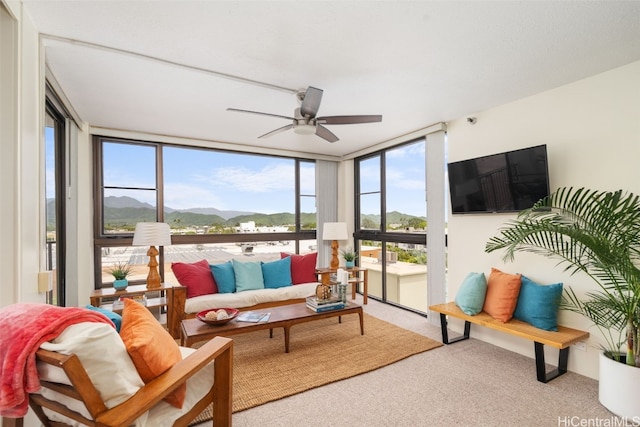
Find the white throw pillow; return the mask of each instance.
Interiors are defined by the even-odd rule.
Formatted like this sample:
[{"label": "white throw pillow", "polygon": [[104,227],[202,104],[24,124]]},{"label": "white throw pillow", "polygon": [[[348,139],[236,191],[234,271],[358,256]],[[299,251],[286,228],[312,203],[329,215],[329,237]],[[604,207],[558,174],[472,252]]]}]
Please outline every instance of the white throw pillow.
[{"label": "white throw pillow", "polygon": [[[115,329],[109,324],[86,322],[69,326],[54,340],[42,344],[40,348],[64,354],[76,354],[93,383],[100,394],[107,408],[111,408],[125,401],[138,391],[144,384],[128,354],[124,344]],[[69,380],[62,369],[43,363],[38,363],[37,367],[41,379],[59,383],[70,384]],[[62,400],[60,395],[42,387],[41,392],[45,397],[54,399],[59,401],[72,409],[78,409],[75,399],[66,398]],[[141,425],[146,424],[146,413],[145,420],[139,420]]]}]

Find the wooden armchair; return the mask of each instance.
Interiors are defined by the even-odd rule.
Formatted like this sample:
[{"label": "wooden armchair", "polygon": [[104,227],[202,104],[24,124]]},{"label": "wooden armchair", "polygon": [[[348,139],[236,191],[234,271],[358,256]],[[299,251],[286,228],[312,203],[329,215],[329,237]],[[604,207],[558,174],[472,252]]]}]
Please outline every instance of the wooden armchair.
[{"label": "wooden armchair", "polygon": [[[210,362],[214,362],[214,382],[204,397],[175,419],[171,418],[174,426],[186,426],[209,405],[213,404],[213,424],[217,427],[232,426],[232,388],[233,342],[229,338],[216,337],[158,377],[145,385],[129,399],[108,410],[76,354],[66,355],[41,349],[37,353],[38,361],[62,368],[72,384],[68,385],[41,380],[41,386],[84,404],[91,418],[88,418],[55,400],[46,398],[41,394],[32,394],[29,398],[29,404],[45,427],[67,426],[67,424],[50,420],[45,413],[44,407],[86,426],[129,426],[148,410],[150,415],[164,397],[196,374]],[[21,420],[16,420],[12,425],[21,426]],[[181,412],[175,408],[176,413]]]}]

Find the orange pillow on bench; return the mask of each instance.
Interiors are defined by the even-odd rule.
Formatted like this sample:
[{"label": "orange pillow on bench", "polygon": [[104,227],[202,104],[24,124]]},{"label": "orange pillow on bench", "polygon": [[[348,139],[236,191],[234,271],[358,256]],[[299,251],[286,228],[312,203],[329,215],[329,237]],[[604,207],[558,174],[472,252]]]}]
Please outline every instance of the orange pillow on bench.
[{"label": "orange pillow on bench", "polygon": [[521,275],[505,273],[496,268],[492,268],[487,283],[487,290],[483,310],[497,320],[504,322],[508,322],[512,318],[516,307],[521,286]]}]

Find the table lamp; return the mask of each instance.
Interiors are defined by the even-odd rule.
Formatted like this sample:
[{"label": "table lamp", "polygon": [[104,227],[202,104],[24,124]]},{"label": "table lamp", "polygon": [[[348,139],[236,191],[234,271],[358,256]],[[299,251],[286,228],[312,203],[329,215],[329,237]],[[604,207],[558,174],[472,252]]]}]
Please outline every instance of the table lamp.
[{"label": "table lamp", "polygon": [[169,225],[167,223],[151,222],[142,222],[136,224],[132,246],[149,246],[147,253],[149,257],[149,272],[147,278],[147,289],[159,288],[161,285],[161,278],[157,270],[158,263],[156,257],[159,253],[156,246],[167,246],[171,245],[171,234]]},{"label": "table lamp", "polygon": [[347,228],[347,224],[342,222],[328,222],[323,224],[323,231],[322,240],[331,240],[332,258],[331,257],[330,268],[333,270],[337,269],[339,265],[338,252],[338,246],[339,248],[338,240],[348,240]]}]

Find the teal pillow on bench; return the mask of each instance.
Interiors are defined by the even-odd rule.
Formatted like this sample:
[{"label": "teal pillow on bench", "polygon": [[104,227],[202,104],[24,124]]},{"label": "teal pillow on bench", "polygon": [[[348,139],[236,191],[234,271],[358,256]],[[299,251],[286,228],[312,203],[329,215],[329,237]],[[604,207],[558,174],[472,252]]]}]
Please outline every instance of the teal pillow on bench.
[{"label": "teal pillow on bench", "polygon": [[455,300],[456,305],[466,314],[471,315],[475,315],[481,312],[484,304],[487,288],[487,282],[484,273],[476,273],[472,272],[467,275],[460,287],[456,295]]},{"label": "teal pillow on bench", "polygon": [[540,329],[551,331],[557,331],[557,317],[563,289],[563,284],[559,283],[547,285],[541,285],[522,275],[522,282],[517,304],[513,317],[526,322]]}]

